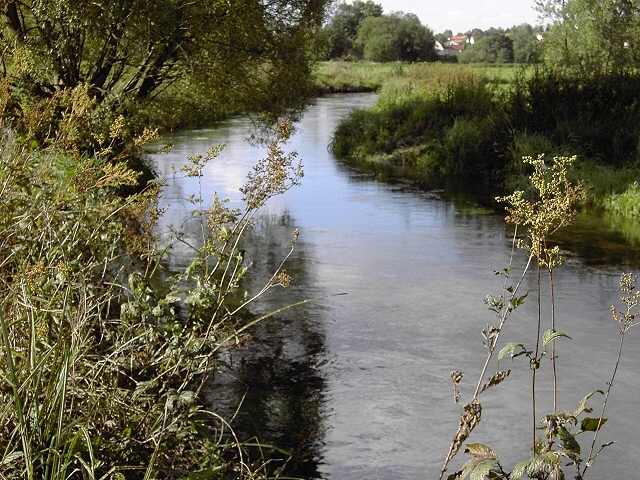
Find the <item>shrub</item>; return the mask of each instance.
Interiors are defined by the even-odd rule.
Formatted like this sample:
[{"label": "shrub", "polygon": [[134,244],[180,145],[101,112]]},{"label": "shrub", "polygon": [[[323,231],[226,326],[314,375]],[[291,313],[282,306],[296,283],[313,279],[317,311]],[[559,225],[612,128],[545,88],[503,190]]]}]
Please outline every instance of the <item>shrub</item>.
[{"label": "shrub", "polygon": [[[173,274],[163,270],[164,249],[157,249],[153,235],[155,223],[160,213],[157,207],[158,183],[150,183],[140,192],[127,196],[117,194],[121,188],[134,185],[139,177],[121,161],[51,149],[33,151],[5,131],[0,139],[0,258],[0,401],[0,476],[9,479],[124,478],[183,478],[196,472],[211,477],[256,478],[225,421],[205,408],[201,388],[219,366],[218,355],[244,340],[246,330],[271,314],[255,318],[247,311],[252,302],[270,290],[288,285],[290,278],[280,267],[257,291],[245,292],[241,284],[249,269],[249,262],[237,247],[255,212],[268,200],[298,182],[300,173],[295,156],[283,152],[280,145],[292,130],[283,123],[268,150],[268,156],[257,164],[243,189],[245,210],[230,210],[216,197],[208,209],[201,198],[194,199],[203,231],[200,248],[191,244],[177,231],[174,239],[194,249],[194,260],[186,270]],[[206,162],[216,156],[220,148],[214,148],[205,156],[194,156],[182,173],[199,178]],[[118,120],[111,131],[120,129]]]},{"label": "shrub", "polygon": [[504,159],[502,155],[504,136],[501,132],[505,130],[504,120],[496,116],[486,116],[488,117],[457,118],[451,128],[446,132],[443,143],[447,153],[446,166],[443,173],[448,177],[464,180],[469,179],[475,179],[474,188],[482,190],[491,185],[500,185],[502,173],[504,169]]},{"label": "shrub", "polygon": [[516,129],[545,136],[557,145],[565,145],[584,157],[618,167],[638,157],[638,140],[640,136],[640,103],[637,94],[640,88],[640,75],[630,73],[579,77],[547,71],[537,71],[532,75],[519,79],[516,83],[511,102],[513,124]]}]

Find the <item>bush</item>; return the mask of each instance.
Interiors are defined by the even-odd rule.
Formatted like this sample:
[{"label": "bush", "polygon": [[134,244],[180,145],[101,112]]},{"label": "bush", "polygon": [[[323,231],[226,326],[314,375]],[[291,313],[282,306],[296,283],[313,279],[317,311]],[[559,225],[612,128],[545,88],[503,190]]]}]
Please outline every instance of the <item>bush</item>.
[{"label": "bush", "polygon": [[545,71],[536,71],[533,75],[517,80],[511,103],[513,124],[516,129],[545,136],[554,144],[565,145],[581,156],[610,165],[619,166],[638,157],[638,141],[640,137],[640,101],[637,94],[640,89],[640,75],[627,73],[621,74],[601,75],[585,78]]},{"label": "bush", "polygon": [[466,180],[474,179],[474,188],[485,189],[489,186],[501,186],[504,167],[504,160],[502,156],[504,137],[501,133],[504,129],[504,120],[496,116],[484,116],[469,118],[458,118],[446,133],[443,143],[447,153],[447,166],[444,172],[448,177]]},{"label": "bush", "polygon": [[415,15],[398,13],[396,14],[365,18],[359,28],[355,45],[365,60],[378,62],[405,61],[413,62],[417,61],[436,60],[434,47],[435,43],[433,33],[427,27],[423,26]]},{"label": "bush", "polygon": [[[269,199],[296,183],[300,172],[294,155],[284,154],[279,145],[291,132],[290,126],[282,124],[266,158],[259,162],[244,188],[245,210],[230,210],[216,197],[211,208],[204,208],[202,198],[193,200],[204,229],[200,248],[194,247],[194,259],[187,269],[174,274],[163,270],[165,249],[157,249],[153,235],[158,215],[158,186],[153,182],[134,195],[120,195],[121,188],[136,185],[138,174],[109,154],[91,156],[59,149],[32,150],[6,130],[0,138],[0,230],[4,233],[0,245],[0,358],[0,452],[0,477],[9,479],[124,478],[184,478],[197,472],[210,477],[256,478],[244,460],[236,459],[231,447],[241,449],[228,432],[227,422],[208,411],[201,390],[207,379],[218,370],[218,356],[242,339],[246,330],[270,314],[255,319],[247,309],[254,300],[274,288],[288,285],[289,277],[280,269],[256,292],[245,292],[242,283],[251,262],[236,247],[255,212]],[[220,149],[212,149],[206,156],[194,156],[182,173],[199,178],[207,160],[214,158]],[[123,125],[118,118],[111,127],[113,143]],[[183,241],[180,231],[174,241]]]},{"label": "bush", "polygon": [[333,152],[339,157],[376,165],[387,164],[401,165],[403,169],[411,166],[411,175],[432,184],[438,184],[452,179],[479,178],[486,184],[497,181],[504,157],[500,151],[508,132],[504,116],[497,107],[495,92],[487,82],[472,75],[463,75],[430,92],[390,88],[383,91],[377,105],[369,110],[355,112],[337,127],[332,145]]}]

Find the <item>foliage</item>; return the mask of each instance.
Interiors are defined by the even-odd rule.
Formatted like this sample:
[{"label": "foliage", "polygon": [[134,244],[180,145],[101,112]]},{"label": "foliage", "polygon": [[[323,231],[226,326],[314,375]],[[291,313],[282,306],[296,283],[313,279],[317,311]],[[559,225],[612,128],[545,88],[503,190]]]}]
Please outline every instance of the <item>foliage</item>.
[{"label": "foliage", "polygon": [[513,40],[503,32],[491,34],[485,34],[473,45],[466,48],[459,54],[458,59],[461,63],[512,63],[514,60],[514,47]]},{"label": "foliage", "polygon": [[186,80],[216,98],[218,102],[245,110],[280,111],[291,106],[299,106],[310,90],[311,34],[321,25],[328,1],[322,0],[278,0],[274,2],[247,0],[233,2],[196,0],[112,1],[31,0],[22,2],[3,2],[0,36],[3,74],[8,80],[17,111],[31,103],[55,97],[58,93],[85,86],[96,103],[107,102],[109,111],[125,109],[129,103],[153,97],[175,82]]},{"label": "foliage", "polygon": [[511,28],[509,33],[513,46],[513,62],[521,64],[534,64],[540,61],[542,53],[542,46],[537,36],[540,32],[527,23]]},{"label": "foliage", "polygon": [[378,62],[401,61],[415,62],[435,59],[434,42],[433,33],[426,27],[421,24],[417,16],[411,14],[393,13],[395,14],[365,18],[360,25],[354,45],[365,60]]},{"label": "foliage", "polygon": [[[637,324],[635,319],[640,301],[635,279],[632,275],[624,274],[620,282],[620,302],[625,307],[621,310],[611,306],[611,315],[617,326],[620,340],[617,359],[605,391],[599,390],[586,394],[573,410],[561,410],[557,404],[558,384],[556,344],[563,338],[569,340],[570,336],[556,327],[553,273],[562,263],[558,248],[548,244],[550,234],[572,222],[582,189],[570,181],[568,168],[576,158],[556,157],[547,165],[543,155],[534,158],[525,158],[525,162],[534,168],[530,177],[532,196],[527,199],[523,190],[498,200],[507,204],[507,222],[516,225],[513,241],[514,251],[517,245],[526,250],[530,256],[522,272],[516,279],[512,278],[513,249],[509,265],[497,274],[504,276],[503,291],[497,296],[488,296],[486,302],[489,308],[497,317],[482,330],[482,336],[487,353],[472,398],[465,406],[442,468],[440,478],[444,477],[451,463],[481,421],[482,404],[480,400],[482,393],[506,380],[511,370],[499,370],[485,383],[492,360],[513,312],[521,306],[528,294],[520,294],[521,286],[534,259],[538,265],[537,295],[538,299],[537,337],[530,342],[508,342],[498,351],[498,362],[507,358],[525,357],[531,369],[531,456],[516,464],[510,471],[504,467],[495,451],[489,446],[479,443],[467,443],[464,450],[470,457],[460,470],[449,475],[448,479],[489,479],[520,480],[524,478],[543,480],[557,480],[566,478],[570,474],[578,480],[584,480],[594,461],[611,442],[596,449],[598,434],[608,421],[605,416],[608,402],[622,356],[624,336]],[[553,374],[553,411],[540,417],[537,408],[536,376],[547,354],[550,358]],[[543,318],[541,282],[541,267],[549,274],[551,318]],[[602,406],[597,417],[586,416],[594,411],[589,402],[596,398],[602,398]],[[455,371],[457,381],[454,387],[456,399],[460,398],[462,372]],[[579,440],[590,433],[591,441],[582,446]],[[517,239],[519,229],[524,229],[524,239]],[[550,327],[542,335],[542,327],[545,320]]]},{"label": "foliage", "polygon": [[613,194],[606,199],[604,203],[605,208],[621,216],[629,218],[636,218],[640,217],[640,186],[636,180],[623,192],[618,194]]},{"label": "foliage", "polygon": [[499,150],[506,148],[501,142],[507,141],[505,119],[497,110],[495,92],[487,82],[471,73],[458,70],[460,74],[452,80],[444,79],[423,90],[386,87],[377,105],[372,110],[355,112],[336,129],[331,149],[339,157],[378,169],[381,164],[387,164],[392,170],[397,167],[403,172],[410,171],[414,177],[430,185],[473,178],[478,181],[474,184],[478,188],[500,179],[502,158]]},{"label": "foliage", "polygon": [[[0,141],[0,253],[0,304],[0,392],[3,408],[0,413],[0,474],[3,478],[54,479],[81,478],[182,478],[198,472],[212,478],[261,478],[265,466],[253,470],[226,421],[206,409],[201,390],[207,379],[220,368],[219,355],[246,340],[247,329],[276,312],[256,318],[247,310],[257,298],[290,282],[281,265],[258,291],[245,292],[241,281],[250,271],[250,262],[237,247],[256,213],[269,199],[298,182],[301,174],[296,156],[283,151],[281,145],[292,131],[285,122],[276,131],[265,158],[257,163],[243,190],[246,206],[242,211],[231,210],[216,196],[208,209],[201,198],[194,199],[203,231],[202,246],[194,248],[194,260],[186,270],[173,274],[163,270],[164,250],[157,247],[153,238],[154,225],[161,212],[157,209],[158,181],[131,195],[117,194],[136,183],[139,175],[127,167],[123,158],[111,155],[109,145],[118,141],[126,124],[122,118],[115,119],[102,151],[91,156],[65,148],[76,123],[82,126],[81,116],[51,137],[47,150],[31,150],[6,129]],[[221,148],[212,148],[207,155],[193,157],[183,174],[199,177],[206,162],[214,160]],[[185,242],[181,233],[176,231],[175,242]]]},{"label": "foliage", "polygon": [[520,130],[545,136],[554,144],[565,146],[586,158],[619,167],[638,158],[638,140],[640,132],[637,127],[640,117],[640,105],[637,101],[637,92],[640,87],[640,76],[634,73],[626,73],[581,77],[545,70],[540,70],[517,81],[511,101],[511,108],[514,127]]},{"label": "foliage", "polygon": [[545,62],[553,68],[566,69],[584,75],[615,73],[636,69],[640,64],[640,59],[637,46],[638,32],[640,32],[640,4],[635,0],[572,0],[564,1],[552,0],[538,3],[539,10],[552,22],[552,26],[545,36]]},{"label": "foliage", "polygon": [[357,0],[352,3],[342,2],[338,4],[337,8],[326,27],[323,30],[326,51],[325,58],[330,59],[351,57],[355,54],[354,49],[354,45],[360,26],[364,20],[370,17],[379,17],[383,14],[383,10],[382,6],[370,0]]}]

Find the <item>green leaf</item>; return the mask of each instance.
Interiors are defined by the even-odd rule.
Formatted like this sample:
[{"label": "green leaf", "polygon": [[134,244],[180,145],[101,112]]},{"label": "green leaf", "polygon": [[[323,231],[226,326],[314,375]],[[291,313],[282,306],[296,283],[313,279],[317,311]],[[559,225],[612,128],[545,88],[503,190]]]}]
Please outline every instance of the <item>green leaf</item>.
[{"label": "green leaf", "polygon": [[562,443],[563,447],[568,454],[570,458],[575,455],[579,455],[581,450],[579,445],[574,436],[563,426],[558,427],[558,436]]},{"label": "green leaf", "polygon": [[587,417],[582,420],[581,425],[581,431],[589,431],[594,432],[602,428],[607,421],[607,418],[595,418]]},{"label": "green leaf", "polygon": [[513,358],[526,352],[524,344],[515,342],[510,342],[505,345],[499,352],[498,356],[498,360],[503,360],[507,355]]},{"label": "green leaf", "polygon": [[510,305],[511,305],[511,309],[514,310],[516,309],[524,303],[528,295],[528,292],[523,295],[519,297],[515,297],[511,300]]},{"label": "green leaf", "polygon": [[570,339],[572,338],[565,333],[561,331],[549,329],[544,332],[543,337],[543,345],[545,346],[552,342],[553,341],[561,337],[564,337]]}]

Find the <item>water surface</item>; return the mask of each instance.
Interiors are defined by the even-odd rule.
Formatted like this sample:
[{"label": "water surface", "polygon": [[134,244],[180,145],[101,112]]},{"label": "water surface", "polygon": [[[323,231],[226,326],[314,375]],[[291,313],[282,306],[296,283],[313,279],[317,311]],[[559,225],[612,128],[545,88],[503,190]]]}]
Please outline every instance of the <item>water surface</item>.
[{"label": "water surface", "polygon": [[[247,245],[247,257],[254,261],[255,287],[266,278],[285,253],[293,229],[302,231],[298,246],[287,267],[295,280],[294,286],[267,299],[255,308],[263,311],[304,298],[317,298],[316,302],[260,325],[250,346],[231,357],[229,370],[212,384],[208,394],[213,407],[231,415],[242,398],[243,406],[233,423],[238,433],[290,450],[294,456],[286,471],[304,478],[406,480],[435,478],[456,427],[460,408],[453,403],[448,374],[453,369],[464,370],[463,399],[470,397],[483,352],[480,331],[492,317],[481,301],[486,294],[499,290],[500,280],[492,272],[503,267],[509,258],[510,234],[499,215],[471,211],[409,186],[379,183],[373,176],[348,169],[333,158],[327,147],[338,121],[354,108],[372,105],[374,95],[325,96],[315,101],[305,113],[289,146],[303,157],[306,170],[303,185],[274,200],[261,215]],[[574,339],[562,342],[559,360],[562,408],[573,409],[582,396],[596,388],[603,388],[614,364],[617,338],[607,307],[615,300],[619,272],[637,265],[637,252],[591,217],[566,235],[563,244],[568,254],[567,264],[557,272],[558,322]],[[262,150],[246,141],[252,130],[251,121],[237,118],[214,129],[182,132],[167,139],[176,145],[172,153],[152,156],[159,172],[170,179],[162,200],[166,215],[160,228],[185,228],[197,237],[197,227],[188,220],[192,206],[184,198],[201,192],[208,199],[215,191],[239,202],[238,188]],[[640,464],[637,400],[640,390],[640,338],[632,334],[610,404],[611,419],[599,439],[618,441],[592,470],[593,478],[627,478]],[[515,370],[507,383],[484,396],[483,425],[474,433],[474,440],[491,444],[508,463],[526,458],[529,450],[528,368],[521,359],[501,365]],[[189,154],[205,152],[210,145],[226,143],[222,156],[206,168],[204,182],[172,176]],[[534,293],[504,333],[507,341],[520,341],[534,336],[536,314]],[[550,406],[549,367],[542,375],[540,411]],[[176,268],[188,262],[189,252],[176,246],[170,260]],[[535,275],[526,280],[526,288],[534,290]]]}]

